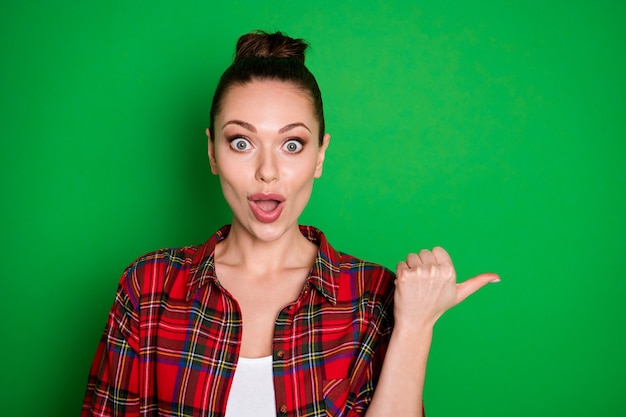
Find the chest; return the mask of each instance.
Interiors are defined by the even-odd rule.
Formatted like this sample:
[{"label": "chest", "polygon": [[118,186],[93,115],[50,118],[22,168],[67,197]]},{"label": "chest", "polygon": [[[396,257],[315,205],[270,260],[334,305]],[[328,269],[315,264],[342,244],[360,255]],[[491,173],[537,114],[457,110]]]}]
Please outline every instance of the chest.
[{"label": "chest", "polygon": [[[269,308],[263,315],[264,326],[269,323],[269,353],[272,357],[277,406],[292,408],[302,404],[321,409],[328,387],[344,387],[334,391],[348,393],[343,385],[367,368],[368,357],[374,349],[372,338],[368,336],[368,320],[364,303],[343,303],[334,305],[314,289],[304,285],[297,295],[277,310]],[[159,398],[176,398],[182,403],[202,404],[202,409],[219,410],[225,407],[238,359],[242,352],[245,330],[244,311],[230,294],[214,286],[209,286],[188,303],[178,306],[170,299],[167,309],[162,312],[158,324],[152,331],[152,347],[146,346],[147,362],[156,364],[151,371],[156,382],[154,388]]]},{"label": "chest", "polygon": [[232,268],[220,267],[218,271],[220,284],[225,293],[234,301],[241,317],[241,337],[240,356],[251,358],[269,356],[272,352],[272,343],[277,319],[282,310],[296,303],[301,296],[305,296],[305,283],[308,277],[308,268],[295,269],[288,271],[283,271],[277,276],[258,276],[250,278],[245,276],[245,272]]}]

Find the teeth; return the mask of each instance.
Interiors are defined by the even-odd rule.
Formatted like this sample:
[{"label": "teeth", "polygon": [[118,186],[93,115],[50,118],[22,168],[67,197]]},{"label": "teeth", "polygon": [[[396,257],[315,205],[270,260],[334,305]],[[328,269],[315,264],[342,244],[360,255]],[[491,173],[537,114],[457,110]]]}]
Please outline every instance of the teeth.
[{"label": "teeth", "polygon": [[266,212],[270,212],[276,209],[279,204],[279,202],[275,200],[257,200],[256,203],[258,207],[262,210]]}]

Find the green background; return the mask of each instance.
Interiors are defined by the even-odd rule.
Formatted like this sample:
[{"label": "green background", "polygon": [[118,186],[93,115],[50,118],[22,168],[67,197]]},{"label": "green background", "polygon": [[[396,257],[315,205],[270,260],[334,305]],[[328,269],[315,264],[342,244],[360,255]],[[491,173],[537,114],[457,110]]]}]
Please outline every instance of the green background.
[{"label": "green background", "polygon": [[428,416],[623,416],[626,381],[626,242],[626,1],[495,2],[337,1],[293,2],[228,1],[149,2],[7,1],[0,6],[1,260],[2,299],[1,310],[0,414],[10,416],[67,416],[79,414],[87,373],[122,271],[135,257],[154,249],[202,242],[230,218],[216,179],[210,175],[204,135],[211,97],[219,76],[231,60],[236,38],[251,29],[282,30],[313,44],[307,60],[324,93],[327,128],[333,137],[324,172],[301,221],[322,228],[336,248],[392,267],[410,251],[442,244],[452,254],[461,280],[484,271],[500,272],[503,282],[487,287],[448,313],[437,324],[427,377],[425,397]]}]

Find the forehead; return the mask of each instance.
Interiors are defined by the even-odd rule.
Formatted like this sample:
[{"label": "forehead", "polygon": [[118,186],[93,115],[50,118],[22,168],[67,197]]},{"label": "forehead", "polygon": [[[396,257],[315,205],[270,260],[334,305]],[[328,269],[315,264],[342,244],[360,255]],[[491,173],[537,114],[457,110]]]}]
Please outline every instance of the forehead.
[{"label": "forehead", "polygon": [[223,100],[220,114],[216,115],[216,119],[223,122],[233,119],[239,119],[254,124],[272,123],[282,124],[281,127],[289,123],[300,122],[304,123],[312,129],[317,127],[312,100],[309,94],[292,83],[272,80],[254,80],[245,84],[232,86],[226,93]]}]

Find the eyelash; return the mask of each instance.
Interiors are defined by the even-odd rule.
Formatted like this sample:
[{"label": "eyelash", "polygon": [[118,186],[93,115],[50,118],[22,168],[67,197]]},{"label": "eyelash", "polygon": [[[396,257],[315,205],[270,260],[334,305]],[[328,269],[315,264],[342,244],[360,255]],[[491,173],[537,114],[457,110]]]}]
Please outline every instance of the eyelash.
[{"label": "eyelash", "polygon": [[240,139],[246,141],[248,145],[251,145],[250,140],[244,136],[240,135],[235,135],[227,137],[227,140],[231,148],[232,148],[239,151],[244,151],[246,150],[241,150],[235,149],[235,147],[233,144],[235,141]]},{"label": "eyelash", "polygon": [[300,148],[298,150],[291,152],[288,151],[288,153],[295,154],[300,153],[302,150],[305,144],[305,141],[300,138],[296,138],[298,137],[294,138],[291,138],[287,140],[283,146],[287,146],[286,145],[291,142],[295,142],[299,144]]}]

